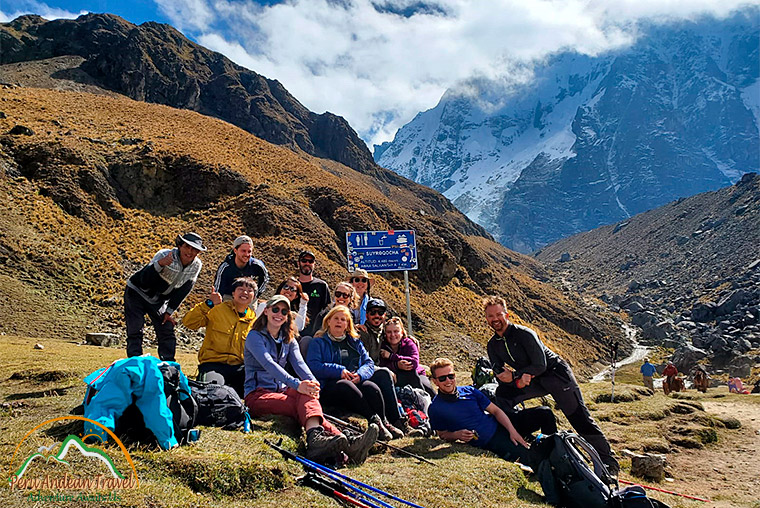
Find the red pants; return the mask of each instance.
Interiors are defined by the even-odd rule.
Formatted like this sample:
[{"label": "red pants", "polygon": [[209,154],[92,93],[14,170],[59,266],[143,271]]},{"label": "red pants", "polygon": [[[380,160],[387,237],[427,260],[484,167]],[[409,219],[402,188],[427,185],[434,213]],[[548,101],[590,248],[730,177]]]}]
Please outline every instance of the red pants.
[{"label": "red pants", "polygon": [[253,417],[271,414],[287,416],[294,418],[303,426],[309,417],[319,417],[322,425],[328,433],[336,435],[341,433],[337,428],[324,418],[321,405],[318,399],[300,393],[290,387],[284,392],[275,392],[260,388],[246,395],[245,401]]}]

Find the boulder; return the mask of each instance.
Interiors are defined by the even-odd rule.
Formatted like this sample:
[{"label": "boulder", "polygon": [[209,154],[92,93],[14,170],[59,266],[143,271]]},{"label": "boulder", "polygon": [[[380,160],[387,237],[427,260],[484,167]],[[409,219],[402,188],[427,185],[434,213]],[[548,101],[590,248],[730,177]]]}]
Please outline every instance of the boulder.
[{"label": "boulder", "polygon": [[660,482],[664,477],[664,472],[666,461],[666,456],[661,454],[648,454],[631,454],[631,475],[638,477],[653,479]]},{"label": "boulder", "polygon": [[700,302],[693,306],[691,313],[691,317],[693,321],[700,322],[706,322],[715,319],[717,306],[714,302]]},{"label": "boulder", "polygon": [[719,301],[715,310],[716,316],[721,316],[732,313],[736,310],[737,306],[746,301],[748,294],[744,289],[738,289],[733,291]]},{"label": "boulder", "polygon": [[674,353],[671,360],[677,367],[679,371],[686,372],[690,371],[699,361],[708,356],[707,352],[703,350],[687,344],[679,347]]},{"label": "boulder", "polygon": [[755,362],[754,358],[746,355],[743,355],[732,358],[728,366],[731,376],[745,378],[750,376],[752,368]]},{"label": "boulder", "polygon": [[571,261],[571,255],[567,252],[563,252],[560,257],[559,261],[562,262],[567,262]]},{"label": "boulder", "polygon": [[23,135],[30,136],[34,135],[34,131],[30,128],[22,125],[15,125],[9,132],[10,135]]},{"label": "boulder", "polygon": [[91,333],[87,333],[85,339],[88,344],[91,344],[104,347],[108,347],[112,345],[118,344],[118,335],[111,333],[97,333],[93,332]]},{"label": "boulder", "polygon": [[644,306],[640,303],[636,301],[632,301],[629,303],[624,307],[623,308],[630,313],[635,314],[633,313],[638,313],[644,311]]},{"label": "boulder", "polygon": [[642,327],[656,323],[659,320],[656,314],[650,311],[644,311],[632,315],[631,320],[633,324],[637,326]]}]

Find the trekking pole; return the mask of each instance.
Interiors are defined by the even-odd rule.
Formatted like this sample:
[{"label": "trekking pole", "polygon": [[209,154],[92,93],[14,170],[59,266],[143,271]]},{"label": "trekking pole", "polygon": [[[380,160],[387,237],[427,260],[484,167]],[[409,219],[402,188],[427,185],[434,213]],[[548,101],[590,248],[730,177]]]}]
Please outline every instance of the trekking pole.
[{"label": "trekking pole", "polygon": [[637,485],[643,488],[669,494],[686,498],[703,502],[710,502],[710,500],[693,496],[688,495],[675,492],[655,487],[649,486],[620,479],[619,482],[624,484],[631,485]]},{"label": "trekking pole", "polygon": [[356,506],[360,508],[380,508],[373,504],[369,504],[359,499],[348,491],[344,485],[333,479],[313,472],[308,472],[296,481],[301,485],[309,487],[325,495],[336,498],[340,502],[347,505]]},{"label": "trekking pole", "polygon": [[[432,465],[436,465],[435,463],[421,456],[385,442],[383,441],[377,441],[377,443],[422,462]],[[359,428],[343,420],[327,414],[322,414],[326,419],[332,423],[338,426],[352,430],[361,433],[364,432]]]},{"label": "trekking pole", "polygon": [[[342,474],[327,467],[309,460],[310,459],[302,459],[307,463],[312,466],[317,468],[321,471],[326,473],[331,476],[335,476],[343,480],[347,481],[376,493],[383,495],[391,499],[405,504],[413,508],[425,508],[421,506],[393,495],[389,493]],[[373,497],[373,499],[379,502],[385,506],[391,506],[378,499]]]},{"label": "trekking pole", "polygon": [[[285,449],[280,446],[282,439],[276,444],[265,439],[265,443],[280,453],[286,460],[289,459],[299,463],[308,474],[317,475],[321,475],[323,482],[317,482],[313,477],[304,483],[308,486],[314,488],[322,493],[333,496],[334,495],[342,501],[347,502],[356,506],[363,506],[371,508],[395,508],[354,486],[338,478],[334,478],[328,474],[325,470],[332,471],[332,470],[313,462]],[[360,499],[355,495],[348,491],[349,488],[358,494],[379,502],[383,506],[379,506],[364,499]],[[327,480],[340,484],[340,489],[333,488],[330,493]],[[353,499],[349,500],[344,499],[345,495]]]}]

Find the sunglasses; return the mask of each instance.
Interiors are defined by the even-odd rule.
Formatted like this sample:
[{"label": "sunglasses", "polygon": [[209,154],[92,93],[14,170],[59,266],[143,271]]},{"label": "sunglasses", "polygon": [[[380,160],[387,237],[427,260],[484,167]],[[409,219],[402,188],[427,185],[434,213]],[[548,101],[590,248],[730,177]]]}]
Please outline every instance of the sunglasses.
[{"label": "sunglasses", "polygon": [[296,286],[285,285],[282,289],[284,290],[296,292],[298,291],[298,288]]},{"label": "sunglasses", "polygon": [[339,291],[334,291],[336,292],[334,294],[336,298],[348,298],[350,297],[350,293],[346,293]]},{"label": "sunglasses", "polygon": [[370,280],[368,278],[362,277],[355,277],[351,279],[351,282],[357,282],[366,283]]},{"label": "sunglasses", "polygon": [[371,309],[373,310],[368,310],[367,313],[369,315],[384,315],[386,311],[385,309]]},{"label": "sunglasses", "polygon": [[270,308],[274,314],[278,313],[278,312],[285,316],[289,314],[291,309],[279,307],[270,307]]},{"label": "sunglasses", "polygon": [[439,382],[443,382],[447,380],[454,380],[456,377],[457,376],[453,373],[450,374],[438,376],[436,378]]},{"label": "sunglasses", "polygon": [[302,263],[309,264],[313,264],[315,263],[315,259],[311,258],[303,258],[299,260]]}]

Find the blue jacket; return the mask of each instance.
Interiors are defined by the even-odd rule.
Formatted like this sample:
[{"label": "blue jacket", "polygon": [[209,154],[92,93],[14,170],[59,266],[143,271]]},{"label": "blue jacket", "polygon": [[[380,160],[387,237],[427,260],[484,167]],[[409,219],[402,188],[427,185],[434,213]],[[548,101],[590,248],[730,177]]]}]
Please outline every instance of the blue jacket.
[{"label": "blue jacket", "polygon": [[[89,387],[85,396],[84,416],[114,431],[117,421],[127,407],[134,402],[143,415],[145,425],[155,436],[162,449],[169,449],[178,444],[177,439],[174,434],[173,415],[166,402],[163,374],[159,368],[162,361],[152,356],[140,356],[115,361],[108,367],[99,369],[86,377],[84,381]],[[84,435],[93,434],[100,436],[104,443],[109,437],[100,427],[86,421]],[[180,371],[180,399],[184,400],[191,395],[190,388],[186,376]],[[166,362],[179,369],[180,365],[175,362]],[[90,397],[94,390],[96,393]]]},{"label": "blue jacket", "polygon": [[[339,346],[326,335],[314,337],[309,346],[307,357],[307,364],[320,383],[327,380],[340,379],[342,373],[345,368],[340,362],[341,356]],[[357,373],[363,381],[369,379],[374,373],[375,365],[361,341],[347,336],[344,340],[348,345],[359,353],[359,367]]]},{"label": "blue jacket", "polygon": [[[245,375],[244,391],[245,395],[259,388],[263,388],[270,391],[284,391],[286,387],[297,389],[301,380],[315,380],[314,376],[302,358],[298,342],[294,340],[288,343],[283,342],[279,356],[277,352],[276,342],[266,329],[261,331],[251,330],[246,338],[244,355]],[[300,379],[293,376],[284,369],[289,362]],[[277,340],[282,340],[279,336]]]}]

